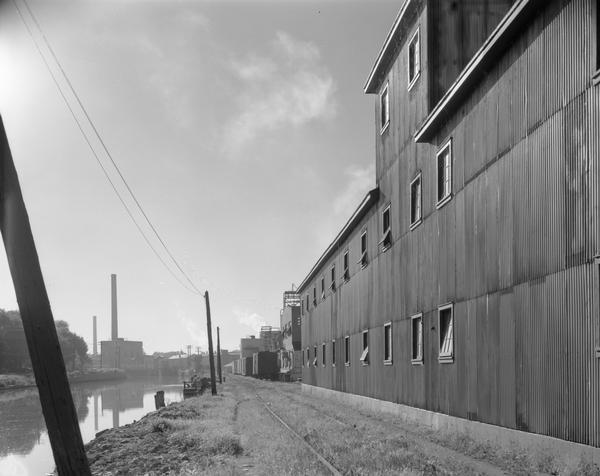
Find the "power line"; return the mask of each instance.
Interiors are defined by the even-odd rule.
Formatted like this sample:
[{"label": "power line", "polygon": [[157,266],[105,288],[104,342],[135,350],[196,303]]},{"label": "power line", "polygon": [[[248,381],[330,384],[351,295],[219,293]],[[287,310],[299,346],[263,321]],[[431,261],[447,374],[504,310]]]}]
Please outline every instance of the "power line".
[{"label": "power line", "polygon": [[163,265],[176,280],[188,291],[203,295],[183,269],[172,253],[144,210],[119,168],[117,164],[94,124],[54,51],[29,5],[27,0],[22,0],[29,13],[69,87],[104,150],[142,215],[161,244],[177,268],[191,286],[192,290],[177,277],[151,244],[111,179],[72,108],[38,43],[15,0],[12,1],[21,18],[55,84],[85,140],[118,198],[146,242]]}]

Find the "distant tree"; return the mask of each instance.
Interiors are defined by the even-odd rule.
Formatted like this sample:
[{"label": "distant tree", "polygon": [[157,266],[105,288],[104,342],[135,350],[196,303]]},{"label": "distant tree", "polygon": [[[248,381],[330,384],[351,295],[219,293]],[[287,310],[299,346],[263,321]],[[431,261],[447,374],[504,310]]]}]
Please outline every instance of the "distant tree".
[{"label": "distant tree", "polygon": [[[0,371],[7,372],[21,372],[31,369],[30,359],[21,319],[18,311],[6,311],[0,308]],[[83,338],[71,332],[67,322],[59,320],[55,324],[63,357],[68,370],[80,369],[90,361],[87,355],[88,348]]]}]

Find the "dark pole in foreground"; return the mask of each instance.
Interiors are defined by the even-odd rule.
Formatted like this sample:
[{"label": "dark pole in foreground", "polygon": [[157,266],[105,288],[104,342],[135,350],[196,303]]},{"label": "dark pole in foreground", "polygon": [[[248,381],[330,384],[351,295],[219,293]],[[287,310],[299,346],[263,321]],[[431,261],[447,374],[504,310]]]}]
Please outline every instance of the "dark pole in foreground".
[{"label": "dark pole in foreground", "polygon": [[222,384],[222,372],[221,362],[220,341],[220,330],[218,326],[217,327],[217,367],[218,371],[219,383]]},{"label": "dark pole in foreground", "polygon": [[215,369],[212,338],[211,321],[209,295],[208,291],[205,291],[205,296],[207,319],[207,332],[208,336],[209,356],[209,360],[211,379],[211,390],[213,396],[217,394],[215,374]]},{"label": "dark pole in foreground", "polygon": [[0,118],[0,228],[16,295],[43,413],[58,475],[91,475],[82,441],[81,434],[51,309],[26,209],[2,120]]}]

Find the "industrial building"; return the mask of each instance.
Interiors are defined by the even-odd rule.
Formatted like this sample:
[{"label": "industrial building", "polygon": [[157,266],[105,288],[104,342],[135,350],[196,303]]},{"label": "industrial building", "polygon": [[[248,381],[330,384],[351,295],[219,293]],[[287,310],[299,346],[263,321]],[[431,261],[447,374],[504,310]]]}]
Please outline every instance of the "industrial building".
[{"label": "industrial building", "polygon": [[[103,341],[100,342],[100,366],[103,368],[114,368],[132,371],[142,371],[146,370],[146,362],[143,349],[143,342],[139,341],[130,341],[118,337],[118,318],[117,295],[117,276],[113,273],[111,276],[111,340]],[[96,321],[94,318],[94,349],[96,346]]]},{"label": "industrial building", "polygon": [[439,421],[468,430],[503,427],[600,447],[600,259],[599,167],[600,89],[599,13],[597,0],[436,1],[432,0],[405,0],[366,81],[365,93],[374,95],[376,106],[376,183],[297,289],[302,299],[303,390],[319,395],[353,394],[396,404],[419,421]]}]

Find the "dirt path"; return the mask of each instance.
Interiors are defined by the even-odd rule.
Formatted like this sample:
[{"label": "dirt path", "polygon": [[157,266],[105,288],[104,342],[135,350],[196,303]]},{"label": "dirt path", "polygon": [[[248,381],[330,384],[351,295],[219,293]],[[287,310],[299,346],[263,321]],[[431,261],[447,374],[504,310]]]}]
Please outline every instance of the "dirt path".
[{"label": "dirt path", "polygon": [[[340,404],[323,401],[315,402],[301,393],[298,385],[262,381],[234,376],[237,391],[246,395],[249,420],[257,420],[257,414],[262,420],[265,412],[257,399],[252,400],[251,395],[256,394],[279,416],[308,442],[343,474],[480,474],[497,475],[508,474],[499,468],[487,462],[477,460],[469,456],[439,445],[408,431],[396,422],[377,419]],[[290,438],[275,419],[269,418],[263,431],[269,427],[289,441]],[[331,474],[324,468],[317,465],[313,468],[319,474]],[[300,471],[292,465],[290,474],[307,474],[304,470]],[[318,461],[313,455],[307,454],[308,459]],[[259,466],[257,474],[263,474]],[[258,435],[251,429],[253,436]],[[297,447],[301,445],[292,441]]]}]

